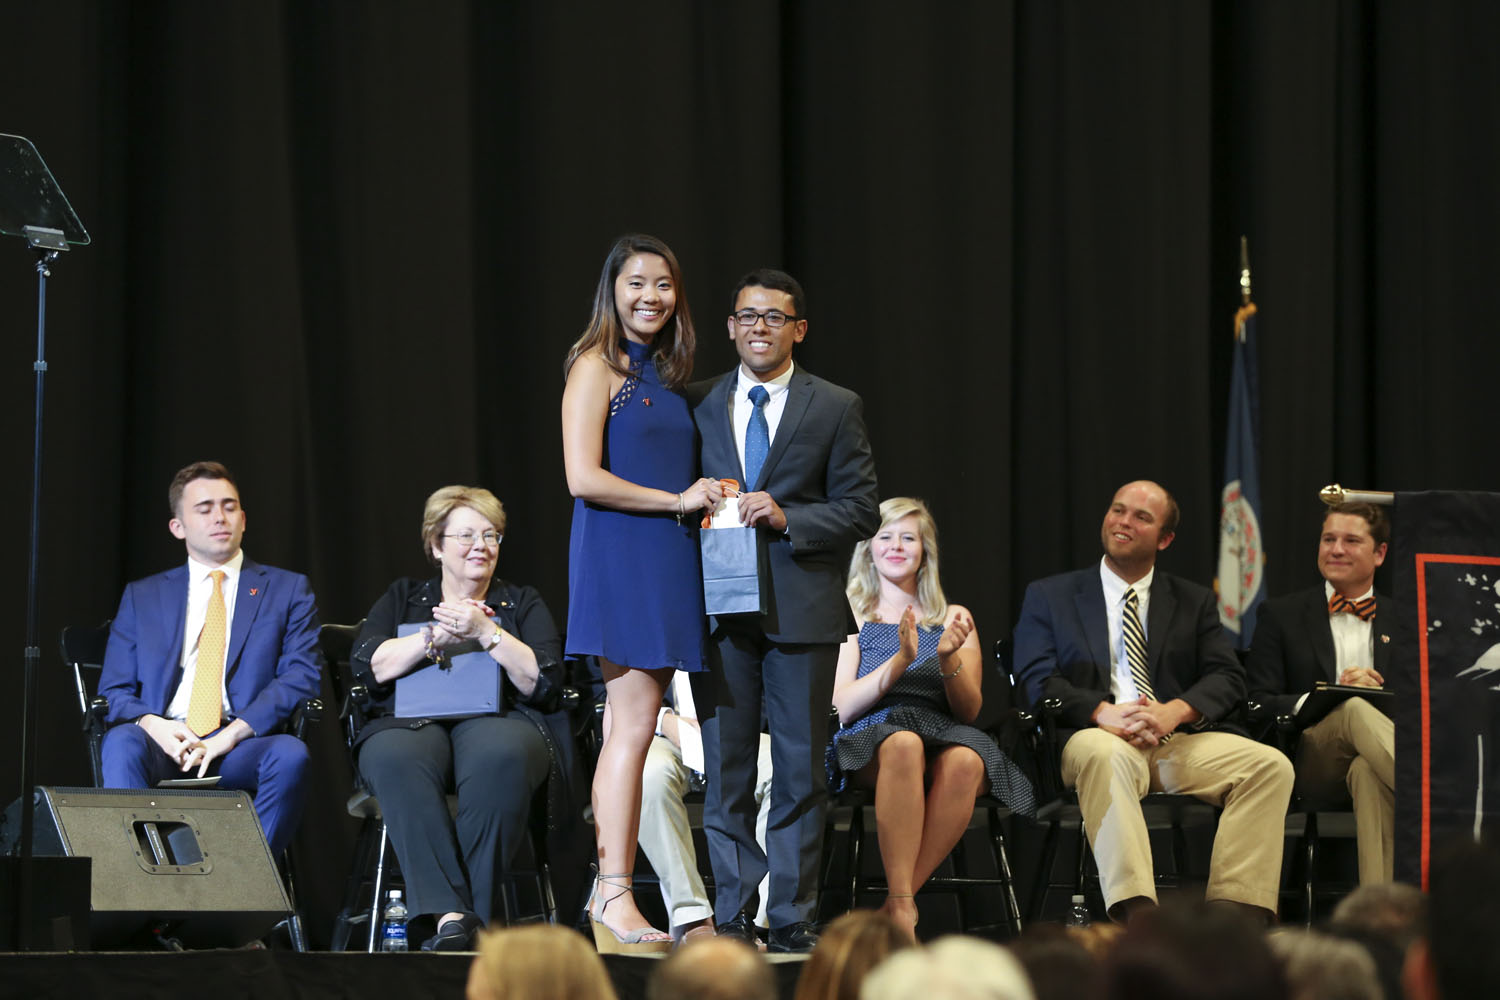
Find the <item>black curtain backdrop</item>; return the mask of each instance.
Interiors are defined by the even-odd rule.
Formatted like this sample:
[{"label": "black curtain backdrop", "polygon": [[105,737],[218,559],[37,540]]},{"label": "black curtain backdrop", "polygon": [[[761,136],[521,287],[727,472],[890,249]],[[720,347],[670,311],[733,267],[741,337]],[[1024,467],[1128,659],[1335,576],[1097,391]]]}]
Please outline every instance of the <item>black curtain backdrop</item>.
[{"label": "black curtain backdrop", "polygon": [[[94,245],[63,256],[50,283],[42,579],[42,784],[87,782],[72,695],[54,650],[61,625],[111,617],[123,584],[183,558],[166,528],[165,484],[186,461],[217,457],[240,476],[253,557],[310,574],[325,622],[357,620],[394,576],[427,572],[417,541],[421,501],[435,486],[462,481],[494,488],[511,513],[500,571],[539,588],[564,619],[569,509],[558,434],[562,355],[583,325],[605,248],[622,231],[661,235],[683,260],[705,378],[734,364],[724,325],[730,283],[754,265],[784,265],[807,285],[811,328],[797,361],[864,395],[883,495],[917,494],[931,501],[942,529],[946,590],[973,609],[984,641],[1007,635],[1026,581],[1095,560],[1099,519],[1115,486],[1132,477],[1156,477],[1179,496],[1185,519],[1163,566],[1206,583],[1214,574],[1231,322],[1238,300],[1238,236],[1249,236],[1259,308],[1267,583],[1273,595],[1314,581],[1319,487],[1500,489],[1493,383],[1500,367],[1489,300],[1496,270],[1500,7],[1489,3],[987,2],[911,5],[671,0],[644,8],[605,3],[54,2],[0,6],[0,130],[32,138],[90,230]],[[0,240],[0,333],[8,488],[0,501],[0,564],[5,571],[4,729],[19,727],[35,331],[35,273],[22,241]],[[330,764],[303,841],[344,842],[336,741],[324,742]],[[0,756],[4,799],[19,791],[19,737]],[[320,872],[335,896],[344,862],[333,849]]]}]

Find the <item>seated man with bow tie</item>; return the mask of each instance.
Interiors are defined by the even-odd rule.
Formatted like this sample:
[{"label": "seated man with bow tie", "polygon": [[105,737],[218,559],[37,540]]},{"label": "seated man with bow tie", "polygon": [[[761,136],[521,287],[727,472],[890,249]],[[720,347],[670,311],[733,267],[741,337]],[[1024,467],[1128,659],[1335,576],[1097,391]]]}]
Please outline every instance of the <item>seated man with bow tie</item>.
[{"label": "seated man with bow tie", "polygon": [[186,543],[187,563],[127,585],[110,632],[99,688],[109,707],[102,759],[105,788],[151,788],[164,779],[217,774],[220,789],[249,791],[272,853],[279,854],[288,845],[301,814],[308,750],[298,738],[277,732],[303,700],[318,695],[322,660],[317,645],[319,626],[313,593],[305,576],[254,563],[239,548],[247,521],[231,473],[218,462],[198,462],[179,470],[169,487],[170,533]]},{"label": "seated man with bow tie", "polygon": [[1139,800],[1149,792],[1183,793],[1222,807],[1205,895],[1208,900],[1238,904],[1268,919],[1276,913],[1281,870],[1285,813],[1293,786],[1293,769],[1283,753],[1247,738],[1228,721],[1245,694],[1244,672],[1220,623],[1214,592],[1156,568],[1156,558],[1174,539],[1179,509],[1170,494],[1155,482],[1136,481],[1119,488],[1105,514],[1100,534],[1105,554],[1100,563],[1029,584],[1014,635],[1016,672],[1032,702],[1056,698],[1063,780],[1077,792],[1086,832],[1097,861],[1106,908],[1117,921],[1157,901],[1148,833]]},{"label": "seated man with bow tie", "polygon": [[[1389,525],[1380,507],[1366,503],[1345,503],[1329,507],[1323,521],[1317,558],[1323,584],[1269,602],[1261,609],[1247,666],[1250,700],[1261,704],[1270,718],[1294,714],[1318,682],[1381,688],[1389,657],[1389,636],[1381,631],[1377,608],[1389,607],[1388,599],[1375,593],[1372,580],[1388,549]],[[1394,728],[1392,720],[1364,698],[1352,696],[1315,724],[1301,731],[1295,755],[1298,793],[1319,798],[1337,795],[1345,785],[1355,807],[1360,883],[1390,881],[1393,871],[1394,785]]]}]

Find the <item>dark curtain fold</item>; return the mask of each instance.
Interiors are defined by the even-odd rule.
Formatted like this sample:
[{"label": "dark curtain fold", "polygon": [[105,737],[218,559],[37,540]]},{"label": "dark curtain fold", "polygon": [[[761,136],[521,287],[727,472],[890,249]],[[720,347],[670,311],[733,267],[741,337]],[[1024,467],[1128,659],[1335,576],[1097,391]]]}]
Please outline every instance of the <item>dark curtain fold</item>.
[{"label": "dark curtain fold", "polygon": [[[254,558],[310,574],[326,621],[355,621],[395,575],[426,572],[417,543],[421,500],[445,482],[489,485],[510,509],[501,572],[536,585],[564,619],[569,515],[558,434],[562,354],[584,324],[605,247],[623,230],[662,235],[683,259],[705,378],[734,364],[723,320],[730,283],[754,265],[785,265],[807,284],[811,327],[798,361],[864,395],[884,495],[925,496],[943,528],[945,589],[973,610],[985,641],[1007,634],[1026,581],[1096,559],[1098,520],[1114,486],[1137,475],[1161,479],[1181,500],[1185,521],[1164,564],[1203,582],[1213,577],[1231,322],[1238,299],[1238,236],[1249,235],[1260,319],[1267,582],[1273,595],[1313,581],[1318,487],[1500,489],[1491,384],[1499,367],[1487,293],[1496,264],[1499,72],[1486,52],[1500,16],[1491,3],[1008,2],[933,5],[670,1],[644,11],[609,3],[117,3],[77,0],[0,9],[0,130],[32,137],[93,234],[94,246],[64,256],[51,283],[42,591],[42,783],[83,783],[87,767],[53,646],[62,623],[108,618],[126,581],[178,562],[182,548],[165,532],[165,482],[187,460],[216,456],[241,476]],[[8,467],[0,563],[10,567],[7,683],[20,692],[36,279],[19,239],[0,243]],[[309,824],[330,846],[343,839],[336,761]],[[321,901],[335,896],[343,861],[331,846]],[[17,747],[0,775],[14,789]]]}]

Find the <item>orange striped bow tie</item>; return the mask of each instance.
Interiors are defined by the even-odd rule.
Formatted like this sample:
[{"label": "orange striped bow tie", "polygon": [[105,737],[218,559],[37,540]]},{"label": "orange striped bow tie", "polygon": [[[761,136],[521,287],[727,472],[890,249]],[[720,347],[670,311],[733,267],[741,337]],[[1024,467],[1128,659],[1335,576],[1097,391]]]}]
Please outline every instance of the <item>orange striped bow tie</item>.
[{"label": "orange striped bow tie", "polygon": [[1373,596],[1356,601],[1352,601],[1339,594],[1335,593],[1329,600],[1329,614],[1348,613],[1356,616],[1363,621],[1370,621],[1375,617],[1376,609],[1376,601]]}]

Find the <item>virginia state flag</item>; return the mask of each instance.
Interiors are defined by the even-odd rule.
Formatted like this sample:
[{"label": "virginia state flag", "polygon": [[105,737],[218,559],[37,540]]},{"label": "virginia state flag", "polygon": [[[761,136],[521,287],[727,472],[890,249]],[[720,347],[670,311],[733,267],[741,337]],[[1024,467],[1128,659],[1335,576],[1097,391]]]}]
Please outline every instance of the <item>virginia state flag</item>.
[{"label": "virginia state flag", "polygon": [[1236,636],[1236,645],[1242,649],[1250,646],[1258,606],[1263,599],[1264,549],[1260,526],[1261,502],[1259,479],[1258,377],[1255,342],[1255,305],[1247,303],[1236,314],[1232,372],[1229,399],[1224,483],[1222,494],[1217,584],[1221,623]]}]

